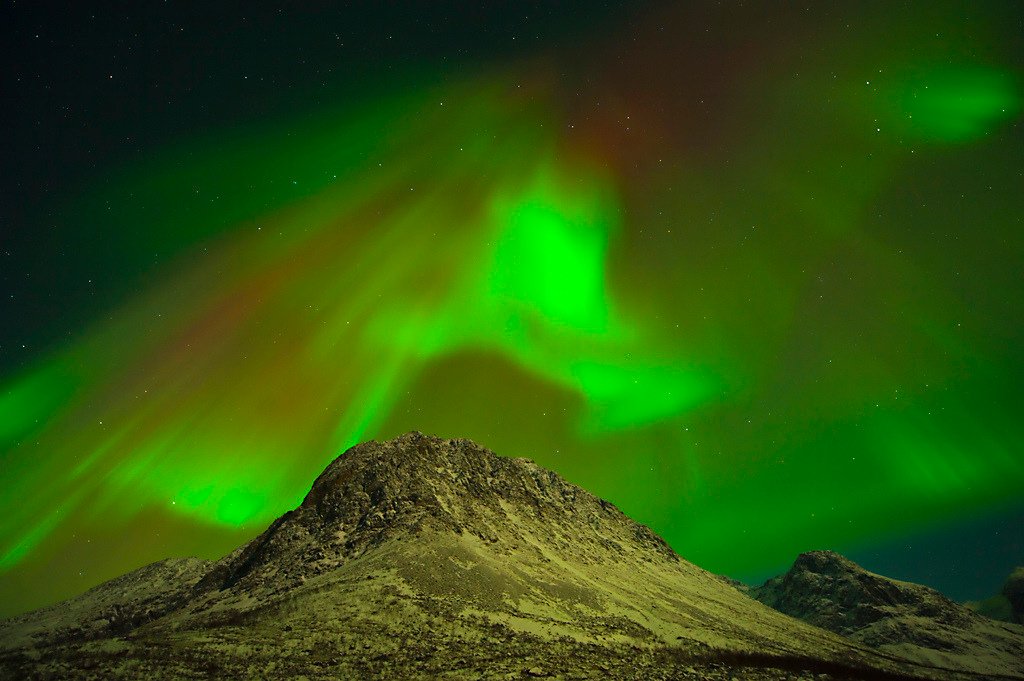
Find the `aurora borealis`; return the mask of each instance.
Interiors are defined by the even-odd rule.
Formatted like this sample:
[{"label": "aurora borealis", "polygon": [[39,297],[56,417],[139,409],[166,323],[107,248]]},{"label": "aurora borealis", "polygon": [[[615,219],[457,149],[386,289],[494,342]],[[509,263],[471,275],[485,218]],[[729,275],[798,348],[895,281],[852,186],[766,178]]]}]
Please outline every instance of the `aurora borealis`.
[{"label": "aurora borealis", "polygon": [[1024,382],[1024,217],[1024,14],[1016,3],[913,2],[775,8],[773,3],[632,3],[585,14],[582,2],[460,12],[454,3],[404,10],[244,11],[206,16],[172,8],[128,17],[70,17],[54,26],[27,9],[10,8],[7,129],[0,307],[0,616],[49,603],[153,560],[174,555],[221,556],[297,504],[324,466],[351,444],[414,430],[475,440],[504,455],[529,456],[647,523],[686,558],[708,569],[751,580],[777,572],[801,551],[826,548],[844,552],[874,570],[939,586],[956,598],[985,597],[1024,555]]}]

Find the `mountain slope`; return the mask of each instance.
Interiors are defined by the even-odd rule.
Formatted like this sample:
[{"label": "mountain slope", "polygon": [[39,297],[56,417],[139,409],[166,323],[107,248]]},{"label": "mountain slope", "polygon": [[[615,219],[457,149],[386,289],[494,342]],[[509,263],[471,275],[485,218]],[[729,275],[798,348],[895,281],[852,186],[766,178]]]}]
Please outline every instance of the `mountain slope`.
[{"label": "mountain slope", "polygon": [[184,605],[192,597],[192,586],[209,570],[213,563],[195,558],[184,558],[159,561],[102,584],[70,600],[23,615],[11,618],[0,624],[1,637],[0,648],[30,647],[36,643],[83,641],[113,637],[125,634]]},{"label": "mountain slope", "polygon": [[[611,505],[524,459],[502,458],[469,441],[440,439],[411,433],[391,441],[355,446],[328,466],[299,507],[278,519],[261,535],[216,563],[164,561],[108,583],[66,603],[0,623],[0,675],[21,678],[210,678],[470,678],[489,677],[781,679],[799,678],[966,679],[972,676],[908,663],[781,614],[743,595],[724,580],[681,559],[658,536]],[[112,602],[131,616],[114,626],[102,621]]]},{"label": "mountain slope", "polygon": [[924,663],[982,673],[1024,676],[1024,627],[990,620],[924,586],[895,580],[869,572],[842,556],[826,550],[801,554],[787,573],[751,590],[751,595],[779,611],[850,638],[860,643]]}]

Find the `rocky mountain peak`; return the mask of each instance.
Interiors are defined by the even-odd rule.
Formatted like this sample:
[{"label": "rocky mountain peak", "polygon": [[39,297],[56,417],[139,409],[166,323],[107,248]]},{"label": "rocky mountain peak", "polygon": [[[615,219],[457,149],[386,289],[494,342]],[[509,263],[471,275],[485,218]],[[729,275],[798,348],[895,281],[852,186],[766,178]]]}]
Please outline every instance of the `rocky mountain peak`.
[{"label": "rocky mountain peak", "polygon": [[[524,532],[543,533],[555,525],[572,530],[573,542],[563,537],[544,537],[544,541],[564,541],[581,552],[599,544],[605,551],[609,543],[621,548],[623,538],[659,552],[673,561],[679,558],[658,535],[622,514],[615,506],[571,484],[553,472],[540,467],[528,459],[502,457],[467,439],[448,439],[411,432],[386,442],[369,441],[351,448],[324,469],[299,507],[281,516],[263,534],[221,562],[199,585],[200,590],[231,588],[242,580],[282,582],[279,572],[286,571],[290,578],[300,580],[330,570],[393,537],[430,531],[456,535],[471,534],[485,542],[498,543],[504,528],[522,527]],[[613,532],[615,539],[594,531],[599,526]]]},{"label": "rocky mountain peak", "polygon": [[433,437],[414,431],[385,442],[371,441],[352,447],[328,466],[316,480],[298,511],[315,515],[324,521],[351,521],[354,515],[361,517],[372,508],[375,512],[392,514],[410,506],[422,508],[425,504],[433,507],[450,499],[454,501],[480,498],[494,492],[494,484],[500,477],[507,487],[509,474],[514,468],[526,469],[530,465],[527,460],[506,460],[469,440]]},{"label": "rocky mountain peak", "polygon": [[849,634],[870,624],[890,617],[894,611],[932,618],[950,625],[964,624],[974,615],[938,592],[925,586],[903,582],[871,573],[852,561],[832,551],[814,551],[800,555],[786,574],[769,580],[755,591],[756,597],[763,602],[786,613],[839,633]]},{"label": "rocky mountain peak", "polygon": [[573,517],[598,509],[615,515],[620,520],[628,520],[611,504],[597,498],[527,459],[502,457],[468,439],[448,439],[411,432],[388,441],[372,441],[355,446],[336,459],[315,481],[310,491],[294,515],[307,525],[342,525],[349,531],[379,526],[416,528],[428,523],[450,530],[480,532],[489,512],[503,513],[514,507],[540,517],[556,513]]},{"label": "rocky mountain peak", "polygon": [[1020,660],[1024,659],[1024,632],[1014,625],[994,622],[951,600],[929,587],[896,580],[872,573],[841,555],[828,551],[816,551],[800,555],[788,572],[750,590],[752,596],[779,611],[840,634],[866,645],[926,663],[966,670],[978,670],[978,651],[986,651],[987,669],[1018,676],[1022,671]]},{"label": "rocky mountain peak", "polygon": [[841,554],[828,550],[820,550],[800,554],[794,562],[792,571],[801,572],[810,572],[818,574],[838,575],[844,573],[862,573],[867,572],[858,565]]}]

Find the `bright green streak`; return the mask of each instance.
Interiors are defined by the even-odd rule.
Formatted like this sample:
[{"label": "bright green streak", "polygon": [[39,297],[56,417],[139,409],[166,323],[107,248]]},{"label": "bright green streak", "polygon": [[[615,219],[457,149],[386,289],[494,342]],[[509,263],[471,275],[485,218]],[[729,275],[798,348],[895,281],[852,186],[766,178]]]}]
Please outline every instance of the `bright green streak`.
[{"label": "bright green streak", "polygon": [[582,362],[572,366],[571,371],[595,409],[587,425],[590,431],[615,430],[640,427],[684,413],[699,406],[709,398],[716,383],[710,377],[695,371],[687,371],[669,366],[619,366],[608,364]]},{"label": "bright green streak", "polygon": [[8,447],[17,438],[43,426],[55,411],[70,399],[77,387],[78,379],[69,372],[64,362],[55,362],[36,372],[28,374],[4,389],[0,394],[0,447]]},{"label": "bright green streak", "polygon": [[604,268],[608,242],[608,227],[605,216],[583,204],[565,201],[559,206],[556,195],[526,195],[509,211],[507,226],[496,247],[490,285],[491,294],[534,311],[549,324],[563,325],[584,333],[602,333],[608,330],[610,316],[604,281]]},{"label": "bright green streak", "polygon": [[7,570],[13,567],[28,555],[40,543],[45,540],[63,518],[60,513],[62,509],[58,507],[46,514],[44,518],[36,523],[23,533],[18,541],[12,545],[6,547],[0,557],[0,571]]},{"label": "bright green streak", "polygon": [[[580,183],[587,170],[574,167],[570,173],[545,157],[536,163],[527,177],[495,192],[479,242],[493,232],[495,238],[479,245],[488,255],[479,274],[462,282],[453,282],[453,290],[427,314],[423,305],[384,316],[375,329],[374,342],[389,348],[389,360],[380,362],[379,381],[363,402],[378,407],[387,404],[384,395],[396,389],[395,369],[409,358],[436,359],[479,345],[497,350],[547,382],[578,392],[589,408],[576,427],[582,433],[594,434],[646,426],[678,416],[700,405],[717,384],[709,374],[656,358],[639,342],[637,330],[618,315],[608,290],[608,250],[618,226],[619,208],[607,183],[595,175]],[[365,433],[372,419],[365,418],[344,430]]]},{"label": "bright green streak", "polygon": [[185,507],[201,516],[207,517],[228,525],[241,526],[260,516],[268,501],[264,494],[247,488],[235,488],[219,489],[216,483],[201,487],[186,487],[182,489],[174,503],[181,502]]},{"label": "bright green streak", "polygon": [[537,171],[530,186],[519,195],[495,201],[495,220],[501,229],[488,274],[484,306],[503,323],[506,333],[492,327],[489,340],[502,344],[507,352],[548,380],[575,389],[585,398],[590,410],[578,428],[583,432],[596,433],[641,427],[674,417],[700,405],[709,396],[710,376],[659,362],[636,340],[637,332],[616,314],[607,289],[607,250],[617,227],[619,208],[606,184],[594,176],[583,190],[546,164]]},{"label": "bright green streak", "polygon": [[906,80],[899,94],[894,96],[896,122],[899,128],[916,137],[926,140],[949,143],[964,143],[991,133],[998,125],[1013,118],[1019,112],[1021,103],[1016,83],[1010,75],[1001,71],[979,68],[935,69]]}]

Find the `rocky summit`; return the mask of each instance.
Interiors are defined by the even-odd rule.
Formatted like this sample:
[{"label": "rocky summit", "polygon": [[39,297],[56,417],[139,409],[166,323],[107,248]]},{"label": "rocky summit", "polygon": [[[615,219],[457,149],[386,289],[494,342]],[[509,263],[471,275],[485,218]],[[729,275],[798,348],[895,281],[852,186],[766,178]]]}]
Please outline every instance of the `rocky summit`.
[{"label": "rocky summit", "polygon": [[1024,627],[989,619],[925,586],[899,581],[869,572],[843,556],[829,551],[817,551],[800,555],[786,574],[770,579],[762,586],[749,590],[755,598],[779,611],[877,649],[928,664],[991,675],[1024,676]]},{"label": "rocky summit", "polygon": [[0,622],[0,678],[103,679],[253,678],[268,679],[604,678],[627,679],[979,679],[972,670],[940,660],[912,660],[782,614],[748,597],[727,581],[682,559],[659,537],[606,502],[525,459],[500,457],[475,443],[411,433],[387,442],[370,442],[353,447],[326,468],[299,507],[281,516],[259,536],[217,562],[188,559],[162,561],[101,585],[69,601]]}]

